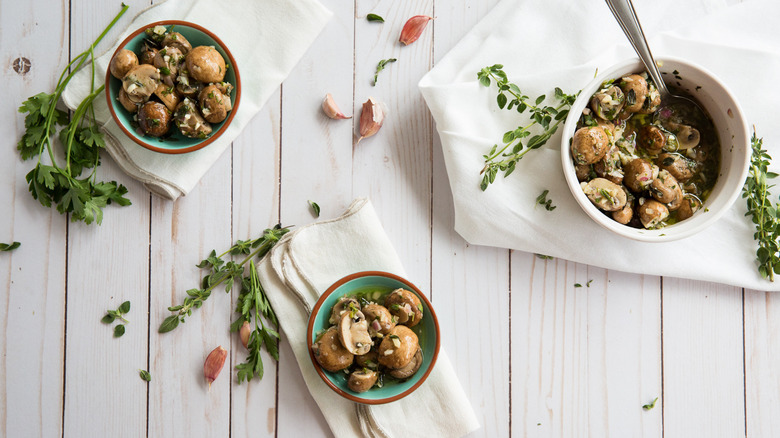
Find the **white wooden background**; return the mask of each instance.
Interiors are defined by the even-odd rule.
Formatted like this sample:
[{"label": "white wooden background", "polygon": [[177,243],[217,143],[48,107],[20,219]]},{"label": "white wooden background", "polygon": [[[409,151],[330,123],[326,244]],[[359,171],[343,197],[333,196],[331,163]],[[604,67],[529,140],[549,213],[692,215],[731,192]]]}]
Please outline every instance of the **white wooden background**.
[{"label": "white wooden background", "polygon": [[[267,357],[265,379],[238,385],[232,368],[246,357],[244,348],[228,331],[236,296],[216,293],[176,332],[158,336],[156,329],[168,311],[200,277],[194,265],[212,249],[227,248],[233,241],[259,235],[262,229],[278,222],[301,225],[313,220],[306,200],[318,201],[326,218],[339,214],[355,196],[370,196],[413,282],[430,292],[444,333],[443,342],[483,427],[472,436],[648,436],[691,437],[780,436],[780,295],[700,282],[621,273],[505,249],[470,246],[453,231],[452,200],[435,127],[415,84],[498,1],[494,0],[321,1],[336,14],[297,68],[191,194],[175,203],[156,198],[104,156],[100,177],[122,181],[129,188],[132,207],[107,209],[102,227],[74,224],[30,198],[24,178],[33,164],[19,160],[14,147],[24,128],[16,109],[26,97],[51,88],[71,56],[81,52],[119,10],[119,2],[31,0],[0,2],[0,71],[3,94],[0,117],[5,157],[0,163],[0,242],[22,241],[15,253],[0,253],[0,437],[174,436],[329,436],[327,425],[306,390],[289,347],[283,343],[278,366]],[[352,148],[356,121],[327,120],[317,108],[326,91],[333,94],[345,113],[354,113],[370,94],[389,105],[389,117],[378,135]],[[218,344],[230,349],[229,362],[209,392],[202,377],[202,360]],[[404,20],[418,13],[436,16],[418,42],[404,48],[396,42]],[[125,336],[117,340],[99,318],[126,299],[133,303]],[[125,0],[132,8],[105,41],[112,39],[149,0]],[[379,85],[371,86],[377,60],[398,57],[380,76]],[[16,72],[14,62],[21,57],[30,60],[29,72]],[[364,17],[371,12],[384,16],[385,24],[369,23]],[[149,369],[153,380],[148,386],[138,376],[137,369]],[[641,406],[659,396],[657,408],[644,412]]]}]

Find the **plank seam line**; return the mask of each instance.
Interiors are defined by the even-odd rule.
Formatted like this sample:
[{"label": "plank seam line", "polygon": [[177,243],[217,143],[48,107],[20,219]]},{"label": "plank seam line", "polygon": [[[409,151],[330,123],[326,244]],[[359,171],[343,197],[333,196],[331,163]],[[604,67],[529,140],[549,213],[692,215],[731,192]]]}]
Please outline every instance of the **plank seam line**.
[{"label": "plank seam line", "polygon": [[661,398],[662,402],[661,409],[661,433],[662,438],[665,438],[665,412],[666,408],[665,401],[665,392],[664,369],[664,324],[663,320],[664,306],[664,277],[660,277],[660,327],[661,331],[660,335],[661,341],[660,349],[661,365]]},{"label": "plank seam line", "polygon": [[[66,375],[67,353],[67,326],[68,304],[68,271],[69,267],[68,252],[70,215],[66,213],[65,252],[65,277],[64,294],[63,337],[62,388],[62,411],[61,434],[62,438],[64,438],[65,434],[66,402]],[[72,7],[71,0],[68,0],[68,61],[71,62],[72,52]]]},{"label": "plank seam line", "polygon": [[745,437],[749,436],[748,435],[748,426],[747,403],[747,388],[746,369],[746,365],[745,322],[745,288],[742,288],[742,349],[743,381],[743,407],[744,411],[745,433]]}]

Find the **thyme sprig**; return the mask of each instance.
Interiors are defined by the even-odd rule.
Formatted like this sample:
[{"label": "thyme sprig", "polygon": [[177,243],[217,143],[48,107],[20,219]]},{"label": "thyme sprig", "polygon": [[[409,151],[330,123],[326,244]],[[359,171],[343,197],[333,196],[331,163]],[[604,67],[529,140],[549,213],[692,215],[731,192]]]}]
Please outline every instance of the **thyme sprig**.
[{"label": "thyme sprig", "polygon": [[748,177],[744,186],[742,197],[746,199],[747,205],[747,211],[746,216],[750,216],[755,225],[756,231],[753,236],[759,246],[756,252],[758,270],[762,277],[774,282],[774,273],[780,274],[780,221],[778,217],[778,204],[773,203],[770,199],[770,189],[775,185],[769,185],[767,181],[778,176],[778,174],[767,170],[772,158],[763,148],[763,138],[757,138],[755,129],[751,139],[752,154]]},{"label": "thyme sprig", "polygon": [[515,169],[517,164],[530,150],[537,149],[545,145],[568,114],[570,108],[579,93],[570,95],[565,93],[559,88],[555,88],[554,96],[556,103],[554,107],[541,104],[546,100],[546,95],[541,95],[532,101],[530,97],[524,94],[516,84],[509,82],[501,64],[495,65],[483,68],[477,75],[482,86],[489,87],[494,80],[498,88],[497,103],[499,108],[509,110],[516,109],[520,114],[528,110],[529,118],[527,123],[505,133],[502,140],[503,146],[499,148],[498,144],[494,145],[488,154],[484,155],[485,165],[480,173],[483,177],[480,187],[483,191],[494,182],[499,171],[504,172],[504,177],[509,176]]},{"label": "thyme sprig", "polygon": [[[263,235],[256,239],[244,241],[239,240],[227,250],[218,256],[213,249],[208,257],[198,264],[197,268],[209,268],[210,272],[202,277],[200,288],[186,290],[187,296],[180,305],[168,307],[173,314],[164,319],[158,330],[159,333],[165,333],[173,330],[181,323],[185,322],[185,318],[191,316],[193,310],[201,307],[210,296],[212,291],[218,286],[224,284],[226,292],[230,292],[236,279],[242,279],[242,284],[247,279],[243,277],[246,263],[256,258],[260,260],[278,242],[281,237],[289,231],[289,227],[283,227],[279,224],[272,228],[264,230]],[[243,255],[247,256],[239,263],[232,260],[226,261],[222,259],[229,254],[234,256]]]}]

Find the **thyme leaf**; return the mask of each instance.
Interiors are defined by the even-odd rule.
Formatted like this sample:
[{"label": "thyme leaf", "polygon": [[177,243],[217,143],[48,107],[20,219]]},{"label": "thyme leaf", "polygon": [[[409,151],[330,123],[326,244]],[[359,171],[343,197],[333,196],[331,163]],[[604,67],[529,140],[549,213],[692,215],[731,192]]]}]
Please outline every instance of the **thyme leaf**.
[{"label": "thyme leaf", "polygon": [[374,82],[373,84],[375,87],[378,81],[378,76],[381,71],[384,70],[385,66],[389,63],[395,62],[398,60],[395,58],[390,58],[388,59],[380,60],[376,68],[376,71],[374,77]]},{"label": "thyme leaf", "polygon": [[367,15],[366,19],[370,22],[383,22],[385,21],[384,18],[376,14],[371,13]]},{"label": "thyme leaf", "polygon": [[0,243],[0,251],[5,252],[9,252],[14,250],[20,247],[21,243],[16,241],[14,241],[14,242],[10,244],[4,243]]},{"label": "thyme leaf", "polygon": [[750,216],[755,228],[754,239],[758,246],[756,257],[758,264],[758,271],[763,278],[774,281],[774,274],[780,274],[780,222],[777,211],[780,206],[770,200],[770,189],[775,185],[769,185],[767,181],[776,177],[776,173],[767,170],[772,158],[763,148],[763,138],[757,138],[754,127],[754,132],[751,139],[752,154],[748,177],[743,188],[742,197],[746,199],[747,207],[746,216]]}]

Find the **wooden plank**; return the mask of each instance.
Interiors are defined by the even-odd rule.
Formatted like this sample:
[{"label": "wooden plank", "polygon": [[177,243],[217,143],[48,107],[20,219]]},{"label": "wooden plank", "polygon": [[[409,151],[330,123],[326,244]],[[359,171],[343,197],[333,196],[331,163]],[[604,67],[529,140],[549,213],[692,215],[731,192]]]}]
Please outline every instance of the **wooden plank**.
[{"label": "wooden plank", "polygon": [[67,44],[69,32],[66,5],[34,0],[0,4],[0,77],[4,85],[4,104],[0,106],[0,130],[4,133],[6,158],[0,161],[0,201],[5,208],[0,220],[0,242],[20,241],[23,245],[12,253],[0,253],[0,436],[60,436],[62,427],[65,293],[65,278],[66,219],[53,209],[46,209],[30,196],[25,177],[36,161],[21,162],[15,150],[16,143],[24,132],[24,121],[17,109],[28,97],[44,91],[52,92],[61,71],[68,62]]},{"label": "wooden plank", "polygon": [[[234,142],[233,147],[233,241],[259,237],[263,230],[279,222],[279,190],[280,120],[281,93],[277,92]],[[267,354],[263,352],[264,372],[263,379],[237,384],[234,366],[246,360],[247,352],[237,335],[231,334],[233,350],[229,368],[225,372],[231,371],[231,437],[275,437],[276,425],[277,363]],[[240,288],[231,292],[234,310]],[[234,312],[230,319],[237,318]]]},{"label": "wooden plank", "polygon": [[519,436],[562,436],[587,435],[594,436],[621,435],[630,430],[653,436],[660,434],[661,428],[660,410],[643,414],[642,405],[661,393],[660,374],[660,299],[658,278],[612,272],[559,259],[544,260],[532,254],[512,252],[511,334],[512,434]]},{"label": "wooden plank", "polygon": [[[326,117],[320,108],[325,93],[331,93],[343,112],[350,116],[353,99],[353,71],[354,3],[334,0],[322,2],[334,15],[318,38],[282,86],[281,167],[281,220],[286,224],[305,225],[317,220],[307,201],[315,201],[321,208],[321,219],[330,219],[342,213],[352,200],[352,146],[353,128],[358,120],[332,120]],[[278,419],[277,436],[328,436],[330,432],[325,420],[304,383],[294,356],[283,336],[280,352],[277,413]]]},{"label": "wooden plank", "polygon": [[[443,345],[481,425],[471,436],[500,437],[509,435],[510,414],[509,349],[509,250],[468,245],[454,230],[454,216],[453,203],[439,137],[433,133],[433,212],[432,233],[431,293],[443,335]],[[430,25],[433,32],[435,61],[442,58],[498,1],[469,1],[458,3],[437,1],[434,6],[435,19]],[[473,318],[473,309],[480,309],[479,313],[488,317]]]},{"label": "wooden plank", "polygon": [[780,297],[779,294],[747,290],[744,299],[744,327],[745,371],[746,431],[747,436],[780,436],[780,417],[777,412],[780,405],[780,371],[777,366],[780,361]]},{"label": "wooden plank", "polygon": [[[147,385],[138,376],[138,369],[147,369],[148,353],[149,236],[150,194],[141,184],[125,175],[107,154],[103,154],[102,163],[98,171],[98,180],[116,180],[126,185],[133,205],[126,207],[110,206],[104,209],[104,220],[101,226],[73,223],[68,226],[68,294],[65,381],[64,436],[110,435],[120,430],[133,436],[144,436],[146,431]],[[74,5],[71,11],[71,27],[76,30],[71,37],[71,52],[76,55],[86,48],[120,10],[115,3]],[[108,309],[115,309],[124,301],[131,301],[131,310],[127,316],[126,334],[120,338],[113,338],[113,327],[119,323],[104,324],[99,321]],[[105,48],[131,20],[126,16],[112,30],[100,47]],[[145,2],[135,1],[132,9],[140,9]],[[87,388],[105,388],[99,392]]]},{"label": "wooden plank", "polygon": [[[433,0],[420,0],[413,2],[358,3],[355,13],[355,95],[354,110],[357,117],[360,113],[362,103],[372,96],[387,106],[387,115],[379,133],[362,141],[354,147],[352,190],[354,196],[368,196],[372,201],[387,233],[405,267],[410,281],[421,284],[430,284],[431,207],[432,173],[432,118],[417,87],[419,80],[432,66],[433,31],[429,27],[416,42],[404,47],[399,41],[400,31],[407,19],[415,15],[433,15]],[[388,64],[379,75],[379,83],[374,87],[373,80],[379,60],[397,58],[397,62]],[[380,25],[368,21],[364,18],[369,12],[383,16],[386,22]]]},{"label": "wooden plank", "polygon": [[663,397],[664,435],[669,436],[741,436],[745,434],[744,378],[743,361],[743,329],[742,290],[733,287],[664,277],[663,286],[663,367],[664,391]]},{"label": "wooden plank", "polygon": [[157,383],[150,385],[149,416],[149,436],[228,436],[230,427],[230,395],[232,372],[227,362],[220,376],[209,388],[203,376],[203,364],[208,354],[218,346],[223,346],[231,356],[232,344],[229,330],[233,309],[230,296],[218,287],[200,309],[194,310],[192,316],[172,332],[160,335],[156,333],[157,326],[170,314],[166,308],[183,302],[186,290],[199,287],[202,271],[194,267],[213,250],[223,251],[232,245],[231,226],[231,152],[227,150],[190,194],[174,203],[153,196],[152,203],[150,323],[152,328],[150,340],[150,372]]}]

